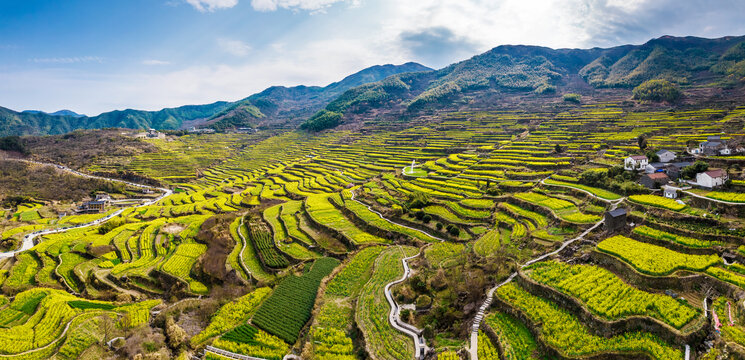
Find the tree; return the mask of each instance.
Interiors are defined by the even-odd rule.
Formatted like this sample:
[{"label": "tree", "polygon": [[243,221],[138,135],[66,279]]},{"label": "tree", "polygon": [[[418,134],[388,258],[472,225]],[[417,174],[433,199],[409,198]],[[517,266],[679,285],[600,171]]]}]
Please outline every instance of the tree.
[{"label": "tree", "polygon": [[181,347],[185,342],[188,337],[186,333],[179,325],[175,323],[174,319],[169,315],[166,320],[166,333],[168,341],[169,346],[173,349],[177,349]]},{"label": "tree", "polygon": [[691,166],[686,167],[681,170],[681,176],[685,179],[691,179],[695,178],[696,174],[703,172],[708,170],[708,165],[705,161],[697,161]]},{"label": "tree", "polygon": [[558,154],[558,153],[562,153],[562,149],[560,145],[556,143],[554,151]]},{"label": "tree", "polygon": [[661,161],[659,157],[654,150],[650,150],[648,151],[647,151],[646,155],[649,160],[650,163],[657,162]]},{"label": "tree", "polygon": [[682,94],[676,85],[666,80],[658,79],[653,79],[645,82],[633,89],[633,98],[637,100],[644,100],[658,102],[662,101],[673,102],[679,99]]},{"label": "tree", "polygon": [[639,135],[637,139],[638,145],[640,149],[640,150],[644,150],[647,146],[647,142],[645,137],[642,133],[642,135]]},{"label": "tree", "polygon": [[99,328],[103,336],[102,340],[101,345],[105,345],[109,341],[111,340],[116,330],[116,327],[113,319],[107,314],[99,315]]}]

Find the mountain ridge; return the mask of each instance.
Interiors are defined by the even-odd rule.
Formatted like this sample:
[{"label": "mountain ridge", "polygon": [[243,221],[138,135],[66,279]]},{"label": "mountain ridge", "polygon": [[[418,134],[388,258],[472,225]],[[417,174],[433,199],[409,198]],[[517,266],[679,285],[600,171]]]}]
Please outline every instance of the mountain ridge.
[{"label": "mountain ridge", "polygon": [[[93,129],[114,127],[136,129],[155,128],[159,130],[177,130],[192,127],[211,127],[221,130],[238,127],[254,127],[261,124],[256,119],[276,120],[281,123],[290,119],[297,118],[297,122],[304,120],[303,115],[313,113],[324,106],[323,101],[327,101],[347,89],[371,81],[376,81],[392,74],[404,71],[428,71],[432,69],[416,63],[411,62],[400,65],[376,65],[347,76],[343,79],[323,87],[317,86],[299,86],[293,87],[273,86],[236,102],[219,101],[200,105],[186,105],[153,111],[130,109],[109,111],[95,116],[56,115],[38,111],[25,111],[19,112],[0,106],[0,136],[15,135],[44,135],[65,133],[78,129]],[[267,112],[274,107],[276,113],[263,114],[254,102]]]},{"label": "mountain ridge", "polygon": [[501,45],[467,59],[436,70],[411,62],[400,65],[375,65],[325,86],[273,86],[235,102],[218,102],[202,105],[189,105],[152,112],[128,109],[109,112],[93,117],[52,116],[42,113],[19,113],[0,107],[0,135],[57,134],[80,128],[122,127],[127,128],[185,129],[193,126],[225,130],[243,127],[259,129],[270,128],[303,128],[315,131],[387,115],[390,119],[410,116],[421,112],[454,107],[467,108],[474,103],[481,105],[498,104],[508,95],[556,97],[571,91],[584,91],[586,96],[602,93],[600,89],[609,89],[604,94],[614,94],[613,99],[630,98],[630,89],[648,80],[661,79],[713,96],[724,89],[741,88],[745,82],[745,36],[729,36],[713,39],[689,36],[684,37],[662,36],[638,45],[622,45],[606,48],[574,49],[558,49],[528,45]]}]

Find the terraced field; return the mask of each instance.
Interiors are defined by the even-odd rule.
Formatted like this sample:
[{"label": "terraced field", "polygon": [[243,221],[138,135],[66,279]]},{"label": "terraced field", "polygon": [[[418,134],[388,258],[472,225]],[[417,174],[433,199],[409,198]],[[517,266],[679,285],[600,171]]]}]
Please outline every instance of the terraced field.
[{"label": "terraced field", "polygon": [[[310,359],[415,359],[412,331],[436,359],[540,359],[625,355],[656,359],[680,359],[688,344],[698,357],[703,339],[712,334],[714,350],[735,352],[745,346],[743,305],[734,301],[745,287],[745,259],[741,244],[745,228],[737,205],[717,204],[682,193],[681,204],[634,185],[640,174],[617,169],[627,155],[641,154],[637,137],[643,133],[649,147],[680,152],[687,144],[736,127],[743,112],[704,109],[674,112],[632,112],[612,102],[572,106],[560,112],[483,111],[442,113],[405,124],[368,124],[360,130],[337,130],[315,134],[292,131],[274,133],[184,136],[152,141],[161,151],[139,155],[124,164],[98,158],[87,170],[132,171],[161,181],[175,193],[145,206],[113,205],[104,213],[61,216],[61,205],[32,199],[2,210],[1,242],[17,250],[27,234],[50,229],[22,252],[5,254],[0,261],[0,338],[0,359],[28,351],[28,359],[74,359],[85,351],[115,354],[102,341],[125,337],[117,353],[131,355],[161,353],[167,358],[186,358],[206,350],[205,359],[236,358],[231,353],[275,360],[291,354]],[[626,208],[626,218],[617,229],[605,229],[605,211]],[[737,187],[707,197],[737,202]],[[717,334],[708,324],[714,308],[723,326]],[[704,315],[704,297],[719,301]],[[391,307],[384,288],[403,276],[405,280],[390,287]],[[401,259],[421,253],[407,262],[411,270],[405,273]],[[416,161],[414,175],[404,168]],[[731,177],[741,176],[732,166]]]}]

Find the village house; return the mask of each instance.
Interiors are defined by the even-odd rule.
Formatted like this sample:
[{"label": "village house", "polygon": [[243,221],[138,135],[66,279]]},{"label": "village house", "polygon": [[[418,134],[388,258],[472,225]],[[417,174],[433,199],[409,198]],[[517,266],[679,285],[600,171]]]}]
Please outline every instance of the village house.
[{"label": "village house", "polygon": [[655,162],[657,163],[651,163],[645,166],[645,173],[649,174],[657,172],[664,172],[668,164],[660,162]]},{"label": "village house", "polygon": [[106,205],[106,201],[97,201],[92,201],[84,202],[77,210],[77,212],[82,213],[99,213],[105,211]]},{"label": "village house", "polygon": [[674,152],[667,150],[660,150],[655,153],[659,157],[659,161],[663,163],[668,163],[676,159],[676,155]]},{"label": "village house", "polygon": [[624,170],[644,170],[649,163],[648,158],[644,155],[633,155],[626,158],[624,164]]},{"label": "village house", "polygon": [[717,155],[719,154],[721,150],[725,148],[726,146],[719,136],[708,136],[706,141],[699,144],[699,153],[710,156]]},{"label": "village house", "polygon": [[668,176],[671,180],[679,180],[682,169],[693,165],[692,163],[687,161],[679,162],[666,165],[665,171]]},{"label": "village house", "polygon": [[710,169],[710,170],[700,173],[696,175],[696,181],[697,185],[702,187],[709,188],[713,188],[722,186],[728,179],[728,175],[726,171],[722,169]]},{"label": "village house", "polygon": [[674,186],[668,185],[664,185],[663,187],[662,185],[663,192],[663,196],[667,198],[673,199],[677,199],[678,198],[678,194],[682,191],[682,188]]},{"label": "village house", "polygon": [[639,183],[649,189],[656,189],[663,185],[667,184],[670,180],[666,174],[662,172],[655,172],[657,173],[646,174],[641,177]]}]

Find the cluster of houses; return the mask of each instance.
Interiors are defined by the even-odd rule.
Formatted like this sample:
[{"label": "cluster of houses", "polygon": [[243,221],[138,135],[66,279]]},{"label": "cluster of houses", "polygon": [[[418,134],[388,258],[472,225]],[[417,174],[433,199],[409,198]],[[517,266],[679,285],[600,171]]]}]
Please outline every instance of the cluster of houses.
[{"label": "cluster of houses", "polygon": [[660,150],[655,153],[659,158],[658,162],[650,163],[646,155],[635,155],[627,157],[624,161],[624,169],[632,171],[642,171],[644,172],[639,181],[640,184],[650,189],[662,188],[665,197],[672,198],[677,198],[679,191],[684,188],[670,185],[673,182],[686,183],[690,185],[711,189],[723,186],[728,181],[728,172],[722,169],[710,169],[696,174],[695,180],[680,180],[682,170],[693,165],[693,159],[684,159],[678,160],[677,156],[674,152],[667,150]]},{"label": "cluster of houses", "polygon": [[694,155],[704,155],[708,156],[725,155],[731,155],[735,153],[741,153],[745,152],[745,148],[741,146],[737,146],[733,149],[725,140],[722,140],[720,136],[715,135],[713,136],[708,136],[706,141],[700,143],[698,148],[689,149],[689,152]]}]

